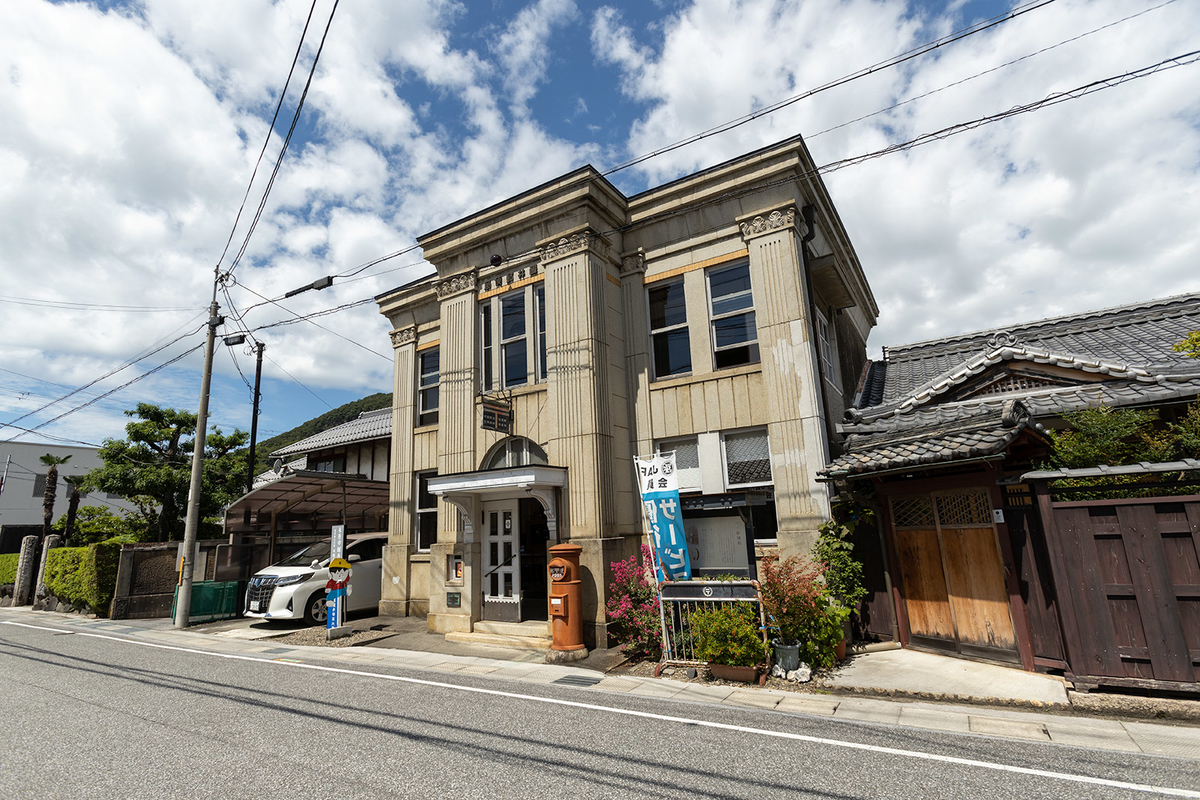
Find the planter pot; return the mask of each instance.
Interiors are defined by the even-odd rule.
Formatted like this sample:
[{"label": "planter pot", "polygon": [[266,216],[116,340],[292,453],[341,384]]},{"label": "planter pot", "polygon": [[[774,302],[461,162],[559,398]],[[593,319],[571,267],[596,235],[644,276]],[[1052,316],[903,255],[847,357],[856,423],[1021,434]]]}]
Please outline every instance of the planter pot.
[{"label": "planter pot", "polygon": [[846,656],[846,650],[847,644],[845,639],[844,639],[836,645],[835,652],[836,659],[840,662],[845,660]]},{"label": "planter pot", "polygon": [[714,678],[718,679],[751,683],[757,681],[759,669],[757,666],[736,666],[726,665],[709,662],[708,667]]},{"label": "planter pot", "polygon": [[785,671],[792,671],[798,669],[800,661],[799,656],[799,651],[800,647],[799,643],[789,645],[783,643],[779,640],[773,641],[775,664]]}]

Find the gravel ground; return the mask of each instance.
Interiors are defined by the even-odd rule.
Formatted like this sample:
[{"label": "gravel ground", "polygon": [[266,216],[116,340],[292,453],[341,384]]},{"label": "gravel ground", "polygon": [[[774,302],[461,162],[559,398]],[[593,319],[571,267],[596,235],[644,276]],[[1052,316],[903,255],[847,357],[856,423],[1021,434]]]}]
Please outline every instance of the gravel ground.
[{"label": "gravel ground", "polygon": [[[829,671],[814,671],[812,680],[805,683],[794,682],[768,676],[765,688],[801,693],[817,693],[828,694],[829,690],[825,679],[833,673]],[[689,677],[686,667],[665,667],[661,676],[676,681],[712,685],[718,685],[736,687],[746,687],[746,683],[714,679],[705,667],[697,667],[695,677]],[[652,677],[656,662],[626,662],[610,670],[610,674],[638,677]]]},{"label": "gravel ground", "polygon": [[385,632],[373,631],[356,631],[347,636],[332,640],[326,640],[326,628],[316,626],[301,629],[291,633],[270,639],[271,643],[298,646],[346,647],[361,646],[391,635]]}]

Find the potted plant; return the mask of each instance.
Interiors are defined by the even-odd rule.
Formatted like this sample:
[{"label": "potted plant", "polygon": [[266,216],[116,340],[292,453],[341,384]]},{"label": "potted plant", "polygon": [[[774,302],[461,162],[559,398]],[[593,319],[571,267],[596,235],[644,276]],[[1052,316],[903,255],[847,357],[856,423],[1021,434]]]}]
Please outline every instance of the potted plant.
[{"label": "potted plant", "polygon": [[775,663],[787,671],[797,669],[800,661],[800,652],[820,625],[827,602],[823,597],[820,565],[794,555],[782,560],[771,554],[762,560],[759,571],[762,601],[777,635],[773,642]]},{"label": "potted plant", "polygon": [[766,650],[754,604],[738,602],[725,604],[691,614],[691,628],[695,636],[697,657],[708,662],[710,670],[715,678],[748,682],[756,680],[766,657]]}]

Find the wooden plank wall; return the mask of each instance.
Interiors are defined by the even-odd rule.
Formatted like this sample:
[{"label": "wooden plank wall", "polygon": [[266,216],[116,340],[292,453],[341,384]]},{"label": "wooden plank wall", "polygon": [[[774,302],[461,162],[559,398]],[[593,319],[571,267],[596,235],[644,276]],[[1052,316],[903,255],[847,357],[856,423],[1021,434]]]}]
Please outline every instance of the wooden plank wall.
[{"label": "wooden plank wall", "polygon": [[1200,549],[1200,501],[1169,498],[1051,502],[1044,486],[1038,486],[1039,503],[1048,526],[1047,537],[1062,616],[1066,655],[1072,674],[1085,681],[1200,692]]}]

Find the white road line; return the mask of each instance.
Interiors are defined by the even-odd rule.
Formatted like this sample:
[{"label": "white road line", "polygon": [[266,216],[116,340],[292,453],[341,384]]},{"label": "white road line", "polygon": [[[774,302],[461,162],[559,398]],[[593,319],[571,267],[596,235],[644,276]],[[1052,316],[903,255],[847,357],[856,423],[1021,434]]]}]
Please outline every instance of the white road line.
[{"label": "white road line", "polygon": [[1163,787],[1070,774],[990,762],[805,735],[604,706],[588,703],[527,695],[499,690],[457,685],[442,682],[303,663],[290,662],[244,655],[221,653],[191,648],[145,642],[108,635],[73,631],[1,620],[3,624],[57,633],[72,632],[77,635],[146,647],[235,660],[251,661],[283,667],[342,674],[440,688],[457,691],[508,698],[627,716],[830,746],[1031,776],[1083,784],[1103,786],[1124,790],[1200,799],[1200,791]]}]

